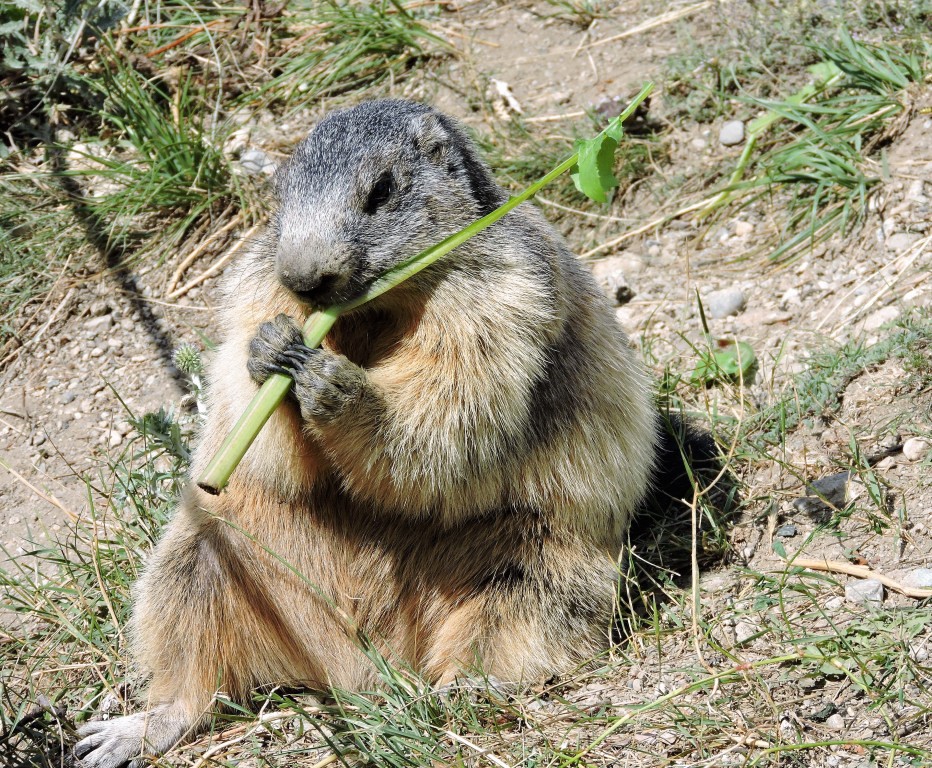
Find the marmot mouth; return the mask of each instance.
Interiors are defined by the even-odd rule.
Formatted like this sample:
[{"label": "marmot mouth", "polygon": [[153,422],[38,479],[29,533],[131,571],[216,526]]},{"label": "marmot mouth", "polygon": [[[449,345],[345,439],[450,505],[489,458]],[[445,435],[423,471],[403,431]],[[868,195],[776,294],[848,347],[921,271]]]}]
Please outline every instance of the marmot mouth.
[{"label": "marmot mouth", "polygon": [[322,276],[317,284],[310,288],[297,289],[288,285],[282,280],[282,284],[300,301],[315,311],[323,310],[333,306],[347,303],[362,296],[373,282],[374,278],[370,276],[362,276],[357,269],[348,279],[345,275],[335,274],[330,274]]}]

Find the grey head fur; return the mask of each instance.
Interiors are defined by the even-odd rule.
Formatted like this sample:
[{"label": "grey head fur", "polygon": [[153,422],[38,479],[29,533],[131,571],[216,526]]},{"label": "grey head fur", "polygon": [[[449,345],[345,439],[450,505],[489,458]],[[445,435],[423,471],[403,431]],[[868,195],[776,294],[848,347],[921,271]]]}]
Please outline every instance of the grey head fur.
[{"label": "grey head fur", "polygon": [[283,285],[312,306],[324,306],[354,298],[388,268],[439,241],[502,204],[508,197],[494,181],[471,141],[451,119],[424,105],[400,100],[378,100],[330,114],[318,124],[274,178],[279,206],[271,226],[277,276]]}]

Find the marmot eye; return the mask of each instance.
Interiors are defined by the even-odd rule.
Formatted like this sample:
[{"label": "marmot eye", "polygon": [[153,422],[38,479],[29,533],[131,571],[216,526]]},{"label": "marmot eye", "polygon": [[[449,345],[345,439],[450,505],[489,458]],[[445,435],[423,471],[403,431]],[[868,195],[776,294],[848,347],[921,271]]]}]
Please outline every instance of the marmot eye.
[{"label": "marmot eye", "polygon": [[374,185],[369,194],[365,207],[366,213],[372,214],[390,198],[395,193],[395,183],[391,172],[385,172],[379,178]]}]

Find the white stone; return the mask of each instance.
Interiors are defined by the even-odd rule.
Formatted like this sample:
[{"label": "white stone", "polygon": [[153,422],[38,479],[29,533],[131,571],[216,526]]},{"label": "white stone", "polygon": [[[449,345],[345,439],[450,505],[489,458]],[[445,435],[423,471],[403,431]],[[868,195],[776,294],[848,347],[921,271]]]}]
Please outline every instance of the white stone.
[{"label": "white stone", "polygon": [[887,248],[895,252],[901,252],[906,250],[916,242],[920,237],[918,234],[902,232],[898,232],[887,237],[885,243]]},{"label": "white stone", "polygon": [[899,317],[900,311],[897,307],[891,306],[886,306],[870,314],[864,321],[863,326],[864,331],[873,331],[877,330],[887,323],[891,322]]},{"label": "white stone", "polygon": [[703,304],[706,312],[710,317],[718,319],[737,314],[746,306],[746,296],[741,288],[733,287],[709,292],[703,298]]},{"label": "white stone", "polygon": [[277,168],[277,163],[263,151],[261,149],[253,148],[242,152],[239,162],[242,167],[247,173],[255,175],[261,173],[269,175]]},{"label": "white stone", "polygon": [[902,585],[911,588],[932,588],[932,569],[928,568],[917,568],[907,573],[901,580]]},{"label": "white stone", "polygon": [[826,727],[832,730],[843,730],[845,727],[844,719],[841,715],[836,713],[828,717],[825,722]]},{"label": "white stone", "polygon": [[854,581],[848,583],[845,588],[845,596],[848,601],[855,604],[876,607],[882,605],[884,597],[884,588],[881,582],[875,579],[863,579]]},{"label": "white stone", "polygon": [[920,461],[926,457],[932,445],[929,440],[923,438],[913,437],[905,441],[903,445],[903,454],[909,461],[914,462]]},{"label": "white stone", "polygon": [[735,623],[735,637],[737,643],[744,643],[758,633],[759,629],[757,625],[750,621],[740,620]]},{"label": "white stone", "polygon": [[740,238],[745,238],[752,234],[754,230],[754,226],[750,222],[742,221],[738,221],[735,225],[735,235]]},{"label": "white stone", "polygon": [[722,127],[719,136],[719,142],[725,146],[731,146],[739,144],[744,141],[745,129],[744,123],[739,120],[732,120],[725,123]]},{"label": "white stone", "polygon": [[111,314],[107,314],[91,318],[84,322],[84,327],[88,329],[93,337],[103,332],[109,331],[113,325],[113,318]]},{"label": "white stone", "polygon": [[924,181],[921,179],[915,179],[909,186],[907,193],[907,199],[918,202],[926,202],[924,186]]}]

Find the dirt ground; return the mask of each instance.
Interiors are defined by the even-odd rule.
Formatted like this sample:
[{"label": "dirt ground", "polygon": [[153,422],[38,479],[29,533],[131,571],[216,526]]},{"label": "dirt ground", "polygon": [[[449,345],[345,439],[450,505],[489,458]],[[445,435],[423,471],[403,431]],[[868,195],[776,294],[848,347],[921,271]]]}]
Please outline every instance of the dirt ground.
[{"label": "dirt ground", "polygon": [[[714,337],[737,336],[753,345],[760,368],[739,403],[714,388],[703,397],[710,413],[718,408],[737,418],[774,399],[793,375],[805,370],[812,354],[834,343],[879,341],[884,325],[917,308],[932,306],[932,117],[920,111],[932,103],[929,87],[919,93],[911,118],[887,150],[885,184],[858,236],[830,242],[781,267],[754,255],[756,242],[776,231],[772,211],[752,206],[708,230],[686,216],[656,227],[588,259],[611,258],[622,271],[634,297],[617,310],[618,318],[640,349],[687,372],[694,363],[690,347],[703,339],[695,292],[705,299],[718,290],[739,290],[743,298],[737,311],[709,319]],[[178,298],[167,298],[180,255],[167,255],[126,278],[102,272],[79,283],[64,281],[54,290],[31,340],[0,375],[0,454],[11,469],[0,482],[0,542],[11,557],[63,531],[88,509],[90,495],[84,476],[105,489],[108,461],[128,445],[129,415],[178,405],[185,391],[170,354],[180,343],[216,338],[216,276]],[[771,543],[778,538],[789,552],[816,558],[860,562],[896,580],[932,563],[932,479],[929,443],[907,458],[902,449],[907,440],[932,437],[932,390],[902,387],[907,375],[898,361],[888,361],[850,377],[838,412],[794,431],[779,457],[748,466],[744,478],[748,508],[732,535],[735,557],[703,575],[704,612],[719,616],[721,637],[745,636],[746,659],[755,657],[755,628],[767,622],[766,611],[729,621],[728,614],[753,598],[743,568],[770,574],[786,570]],[[495,128],[517,106],[541,134],[572,121],[597,104],[631,96],[681,44],[684,33],[700,39],[709,33],[706,11],[601,45],[667,9],[659,3],[626,3],[627,11],[584,28],[546,15],[551,6],[479,2],[447,15],[445,28],[464,55],[442,61],[429,78],[414,78],[387,89],[385,93],[430,101],[473,127]],[[864,456],[881,456],[871,467],[896,523],[896,535],[875,533],[858,504],[844,526],[834,534],[818,533],[818,517],[797,503],[808,483],[843,470],[855,443]],[[720,123],[673,128],[663,174],[688,177],[742,151],[719,143]],[[283,157],[325,108],[274,123],[258,114],[246,122],[246,144],[273,159]],[[545,205],[545,215],[558,215],[580,253],[622,235],[632,225],[607,219],[578,232],[567,213]],[[472,109],[470,93],[493,78],[506,85],[515,102],[490,111]],[[645,224],[664,212],[663,200],[635,190],[629,197],[625,218]],[[841,705],[845,726],[866,734],[877,725]],[[619,690],[635,691],[658,682],[634,668]],[[183,274],[186,281],[207,268],[222,254],[209,250]],[[651,116],[666,121],[663,91],[653,97]],[[869,497],[871,489],[854,482],[847,491],[857,500]],[[888,591],[885,599],[905,606],[916,602]],[[248,232],[242,227],[231,232],[226,251]],[[748,119],[748,108],[735,102],[733,118]]]}]

